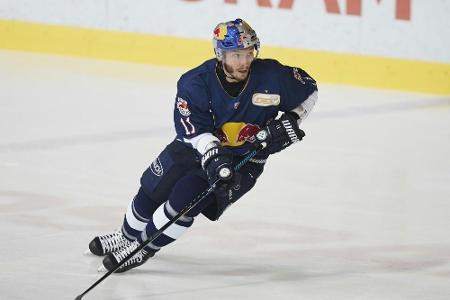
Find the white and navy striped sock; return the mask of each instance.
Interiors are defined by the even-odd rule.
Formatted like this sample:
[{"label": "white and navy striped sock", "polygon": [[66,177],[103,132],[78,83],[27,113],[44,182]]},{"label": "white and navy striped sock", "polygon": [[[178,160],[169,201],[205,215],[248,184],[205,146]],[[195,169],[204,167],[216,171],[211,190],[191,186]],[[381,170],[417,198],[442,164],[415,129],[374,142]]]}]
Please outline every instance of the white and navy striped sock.
[{"label": "white and navy striped sock", "polygon": [[150,218],[147,218],[141,214],[139,214],[135,207],[135,197],[128,206],[124,219],[122,230],[123,235],[128,239],[132,241],[136,239],[145,228],[150,220]]},{"label": "white and navy striped sock", "polygon": [[[191,217],[186,216],[182,216],[179,220],[170,226],[156,239],[153,242],[148,244],[145,249],[148,251],[157,251],[162,247],[178,239],[193,223],[194,219]],[[167,223],[176,215],[179,213],[173,209],[168,200],[167,202],[159,206],[148,223],[146,227],[142,232],[138,239],[141,242],[145,241],[153,234]]]}]

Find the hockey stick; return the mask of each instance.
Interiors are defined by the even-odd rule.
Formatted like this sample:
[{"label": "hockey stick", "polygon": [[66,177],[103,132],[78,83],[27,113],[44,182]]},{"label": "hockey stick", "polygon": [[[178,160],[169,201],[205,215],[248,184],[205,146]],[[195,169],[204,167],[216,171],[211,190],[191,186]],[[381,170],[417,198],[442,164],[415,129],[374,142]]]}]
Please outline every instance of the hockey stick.
[{"label": "hockey stick", "polygon": [[[148,244],[153,241],[157,238],[169,227],[181,218],[185,214],[187,213],[206,197],[214,191],[216,184],[221,180],[217,180],[207,189],[200,194],[195,198],[183,209],[176,215],[145,241],[141,244],[133,251],[117,264],[114,268],[110,270],[99,279],[86,290],[81,294],[76,297],[75,300],[79,300],[96,286],[108,277],[114,272],[118,269],[127,261],[135,255],[140,251]],[[240,169],[262,149],[266,147],[266,142],[257,143],[255,149],[249,153],[240,161],[234,166],[234,171],[238,171]]]}]

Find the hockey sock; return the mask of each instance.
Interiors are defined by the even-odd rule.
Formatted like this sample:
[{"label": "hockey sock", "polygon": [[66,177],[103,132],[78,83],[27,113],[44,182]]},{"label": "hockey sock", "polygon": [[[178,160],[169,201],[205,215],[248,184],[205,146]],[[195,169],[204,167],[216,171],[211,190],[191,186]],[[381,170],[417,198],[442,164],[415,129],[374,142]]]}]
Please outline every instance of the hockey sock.
[{"label": "hockey sock", "polygon": [[[167,223],[183,209],[198,195],[208,188],[208,182],[197,176],[189,175],[180,179],[173,188],[168,201],[157,208],[142,234],[137,238],[141,242],[146,241],[149,237]],[[179,238],[193,223],[194,219],[208,203],[215,198],[211,195],[210,195],[185,215],[183,216],[176,222],[170,226],[156,239],[147,245],[145,249],[148,251],[156,251]]]},{"label": "hockey sock", "polygon": [[153,213],[157,208],[159,206],[147,196],[144,192],[142,188],[140,188],[137,194],[134,198],[129,204],[125,215],[122,227],[122,232],[125,237],[131,241],[136,240],[137,238],[145,228],[150,220]]}]

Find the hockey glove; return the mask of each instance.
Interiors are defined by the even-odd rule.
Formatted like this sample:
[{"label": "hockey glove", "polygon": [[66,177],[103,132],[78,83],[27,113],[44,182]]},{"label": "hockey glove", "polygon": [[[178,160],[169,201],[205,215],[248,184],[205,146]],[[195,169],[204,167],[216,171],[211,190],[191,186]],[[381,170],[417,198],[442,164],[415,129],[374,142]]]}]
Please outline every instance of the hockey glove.
[{"label": "hockey glove", "polygon": [[224,195],[228,194],[229,189],[239,184],[240,183],[235,181],[239,178],[239,176],[235,176],[232,163],[232,153],[228,151],[219,145],[210,149],[206,151],[202,157],[201,164],[203,169],[206,173],[210,185],[216,184],[214,188],[216,194],[220,195]]},{"label": "hockey glove", "polygon": [[259,142],[263,142],[267,144],[264,150],[267,154],[273,154],[278,152],[286,148],[294,143],[301,141],[305,135],[304,131],[299,128],[297,123],[298,117],[295,113],[290,112],[286,112],[278,119],[269,121],[269,123],[255,136]]}]

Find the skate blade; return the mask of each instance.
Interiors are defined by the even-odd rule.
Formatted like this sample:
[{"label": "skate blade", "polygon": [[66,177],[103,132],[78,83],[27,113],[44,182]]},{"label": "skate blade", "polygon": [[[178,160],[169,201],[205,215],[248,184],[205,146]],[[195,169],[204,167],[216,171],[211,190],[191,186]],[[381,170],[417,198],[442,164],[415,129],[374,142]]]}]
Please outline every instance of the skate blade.
[{"label": "skate blade", "polygon": [[88,249],[84,251],[83,254],[83,255],[88,256],[94,256],[94,254]]},{"label": "skate blade", "polygon": [[104,266],[103,264],[99,266],[97,270],[99,273],[106,273],[108,271]]}]

